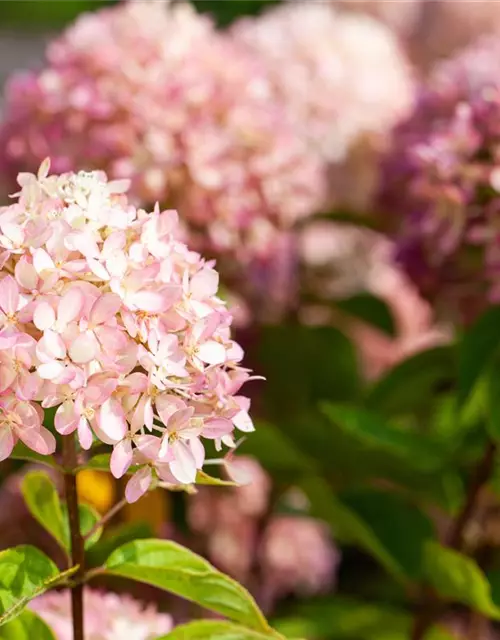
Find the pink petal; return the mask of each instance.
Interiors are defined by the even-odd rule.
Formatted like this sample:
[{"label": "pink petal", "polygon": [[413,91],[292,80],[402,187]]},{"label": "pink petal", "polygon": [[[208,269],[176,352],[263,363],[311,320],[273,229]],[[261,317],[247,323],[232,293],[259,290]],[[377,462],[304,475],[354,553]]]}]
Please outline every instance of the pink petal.
[{"label": "pink petal", "polygon": [[7,276],[0,281],[0,308],[7,314],[13,314],[17,312],[19,305],[19,289],[17,283],[12,276]]},{"label": "pink petal", "polygon": [[97,259],[87,258],[87,262],[88,266],[93,273],[99,278],[105,281],[109,280],[110,277],[106,269]]},{"label": "pink petal", "polygon": [[41,341],[43,345],[44,351],[51,357],[55,359],[60,359],[65,358],[66,354],[66,348],[64,343],[60,335],[52,330],[50,328],[44,332],[44,335]]},{"label": "pink petal", "polygon": [[49,328],[54,324],[55,320],[55,313],[52,307],[48,302],[42,301],[35,308],[33,316],[33,321],[35,325],[39,330],[44,331]]},{"label": "pink petal", "polygon": [[166,425],[173,414],[178,410],[187,408],[185,402],[177,396],[166,394],[162,394],[156,398],[155,404],[158,413],[164,425]]},{"label": "pink petal", "polygon": [[38,375],[45,380],[54,380],[64,372],[65,366],[60,362],[55,360],[39,365],[37,368]]},{"label": "pink petal", "polygon": [[191,278],[190,287],[190,291],[194,297],[200,300],[214,296],[217,292],[219,284],[219,275],[214,269],[203,269]]},{"label": "pink petal", "polygon": [[94,328],[94,333],[104,349],[104,350],[112,353],[116,353],[125,350],[131,343],[127,339],[126,334],[118,328],[101,325]]},{"label": "pink petal", "polygon": [[5,350],[10,348],[15,345],[18,338],[18,334],[7,333],[7,331],[2,331],[0,334],[0,350]]},{"label": "pink petal", "polygon": [[188,408],[177,411],[171,415],[166,426],[169,432],[171,433],[180,431],[189,426],[190,419],[194,413],[194,407],[188,407]]},{"label": "pink petal", "polygon": [[35,427],[26,429],[22,428],[17,429],[18,436],[23,442],[27,446],[31,449],[43,455],[49,455],[55,452],[56,446],[56,441],[53,435],[48,430],[43,427],[38,428]]},{"label": "pink petal", "polygon": [[205,450],[203,445],[199,438],[191,438],[189,441],[189,446],[193,455],[198,469],[202,469],[205,459]]},{"label": "pink petal", "polygon": [[3,427],[0,431],[0,461],[7,459],[11,454],[15,444],[15,440],[14,435],[11,429],[7,427]]},{"label": "pink petal", "polygon": [[80,317],[84,303],[84,296],[81,290],[77,287],[73,287],[63,295],[58,305],[57,318],[59,324],[63,327]]},{"label": "pink petal", "polygon": [[208,341],[198,347],[197,355],[202,362],[211,365],[223,364],[226,360],[226,349],[221,343],[214,341]]},{"label": "pink petal", "polygon": [[125,489],[125,496],[128,503],[134,503],[148,491],[152,481],[152,476],[151,469],[147,466],[138,470],[128,482]]},{"label": "pink petal", "polygon": [[58,407],[55,415],[54,424],[57,431],[63,435],[67,435],[73,432],[78,427],[79,415],[76,413],[74,403],[70,401],[66,401]]},{"label": "pink petal", "polygon": [[90,312],[89,322],[93,325],[103,324],[116,315],[116,314],[120,309],[122,302],[118,295],[111,293],[104,294],[95,301]]},{"label": "pink petal", "polygon": [[167,461],[173,459],[173,456],[170,445],[168,433],[165,433],[161,440],[161,444],[160,448],[158,452],[158,461]]},{"label": "pink petal", "polygon": [[78,364],[82,364],[90,362],[96,358],[99,353],[99,346],[95,337],[92,332],[86,332],[79,335],[71,344],[69,348],[69,355],[74,363]]},{"label": "pink petal", "polygon": [[29,262],[27,260],[25,256],[23,256],[16,265],[15,270],[15,276],[17,281],[21,286],[30,291],[36,289],[38,281],[38,275],[33,265]]},{"label": "pink petal", "polygon": [[157,458],[159,454],[160,444],[160,440],[158,437],[150,435],[142,435],[134,437],[134,442],[136,446],[136,451],[140,452],[141,456],[148,460],[153,461]]},{"label": "pink petal", "polygon": [[116,478],[121,478],[126,472],[131,465],[133,456],[131,442],[129,439],[124,439],[114,446],[110,461],[110,467],[112,475]]},{"label": "pink petal", "polygon": [[87,419],[82,416],[78,423],[78,438],[81,446],[84,450],[88,450],[92,447],[93,437],[92,430],[91,430]]},{"label": "pink petal", "polygon": [[171,307],[174,302],[180,298],[181,290],[178,285],[163,286],[160,290],[152,291],[145,290],[139,291],[131,295],[130,298],[131,304],[138,308],[140,310],[151,313],[157,313],[164,312]]},{"label": "pink petal", "polygon": [[11,367],[7,365],[0,365],[0,392],[4,391],[9,387],[10,387],[15,380],[17,375],[15,370]]},{"label": "pink petal", "polygon": [[172,473],[177,480],[183,484],[191,484],[195,482],[197,470],[197,466],[195,458],[189,446],[181,440],[177,440],[171,444],[174,457],[174,460],[170,464],[170,468]]},{"label": "pink petal", "polygon": [[251,432],[255,430],[253,423],[247,411],[241,409],[234,417],[233,415],[232,421],[237,428],[241,431],[246,432]]},{"label": "pink petal", "polygon": [[210,439],[214,439],[219,438],[232,432],[233,430],[233,426],[232,422],[228,419],[224,418],[210,418],[204,422],[202,433],[203,437]]},{"label": "pink petal", "polygon": [[110,440],[117,442],[123,439],[127,431],[127,424],[121,404],[114,398],[109,398],[101,407],[99,417],[99,427]]},{"label": "pink petal", "polygon": [[46,270],[51,270],[55,269],[55,265],[52,259],[48,253],[44,249],[40,248],[33,253],[33,265],[37,273],[40,274]]}]

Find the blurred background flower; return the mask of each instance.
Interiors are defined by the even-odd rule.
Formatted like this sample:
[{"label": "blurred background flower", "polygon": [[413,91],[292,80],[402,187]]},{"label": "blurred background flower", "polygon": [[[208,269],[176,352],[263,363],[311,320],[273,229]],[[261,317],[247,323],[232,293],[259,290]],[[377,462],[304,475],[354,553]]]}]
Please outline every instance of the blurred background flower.
[{"label": "blurred background flower", "polygon": [[[173,626],[171,616],[164,613],[159,613],[154,605],[141,603],[128,595],[109,593],[87,589],[84,591],[85,633],[89,640],[152,640],[171,631]],[[72,627],[70,614],[71,602],[69,590],[47,593],[37,598],[30,603],[30,609],[36,612],[53,630],[56,640],[72,640]]]},{"label": "blurred background flower", "polygon": [[487,304],[498,299],[499,294],[496,282],[499,265],[497,223],[499,202],[498,145],[498,125],[500,113],[499,72],[499,40],[495,38],[485,40],[437,66],[422,89],[411,116],[396,128],[391,149],[384,162],[384,182],[382,187],[380,205],[382,221],[395,237],[399,262],[423,295],[453,320],[463,319],[467,322],[476,317]]}]

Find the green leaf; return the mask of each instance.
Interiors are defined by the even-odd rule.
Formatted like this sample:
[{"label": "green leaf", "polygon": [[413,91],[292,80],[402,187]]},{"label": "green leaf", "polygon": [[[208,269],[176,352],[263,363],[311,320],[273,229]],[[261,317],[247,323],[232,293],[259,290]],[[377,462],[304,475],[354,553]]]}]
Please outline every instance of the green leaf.
[{"label": "green leaf", "polygon": [[386,422],[384,418],[373,412],[352,406],[335,405],[325,403],[322,407],[325,415],[346,432],[355,437],[366,446],[373,449],[384,451],[403,459],[411,466],[422,471],[431,471],[441,468],[443,464],[444,451],[437,444],[432,442],[428,436],[426,437],[416,432],[395,427]]},{"label": "green leaf", "polygon": [[[26,503],[30,512],[37,521],[43,527],[51,534],[64,550],[70,551],[70,536],[69,521],[65,504],[61,503],[57,490],[52,480],[46,473],[36,471],[29,473],[24,477],[21,488]],[[90,505],[80,504],[79,509],[81,534],[85,535],[91,530],[100,518],[99,514]],[[85,543],[85,548],[90,548],[100,537],[103,529],[98,529]]]},{"label": "green leaf", "polygon": [[307,473],[317,466],[316,461],[310,458],[290,440],[290,433],[282,431],[275,425],[268,422],[258,421],[256,425],[256,431],[247,439],[243,442],[239,449],[242,454],[252,455],[258,458],[259,462],[265,469],[274,474],[282,474],[294,478],[299,474]]},{"label": "green leaf", "polygon": [[19,441],[14,448],[12,454],[8,457],[11,459],[26,461],[41,464],[51,468],[62,469],[55,461],[52,456],[44,456],[33,451],[21,442]]},{"label": "green leaf", "polygon": [[397,364],[375,383],[368,394],[366,401],[367,406],[387,414],[410,413],[416,410],[421,410],[426,400],[434,397],[437,391],[452,386],[456,378],[456,354],[453,346],[439,346],[418,353]]},{"label": "green leaf", "polygon": [[[99,513],[91,506],[80,502],[79,506],[80,528],[81,534],[85,536],[94,528],[95,524],[99,521],[100,517]],[[65,544],[67,549],[70,550],[70,528],[66,505],[65,503],[61,505],[63,515],[65,536]],[[89,538],[85,540],[85,549],[91,548],[100,538],[102,534],[102,527],[99,527]]]},{"label": "green leaf", "polygon": [[487,415],[486,426],[491,437],[496,441],[500,441],[500,367],[494,366],[489,370],[486,382],[487,386]]},{"label": "green leaf", "polygon": [[151,525],[145,522],[136,521],[116,526],[107,528],[103,536],[89,551],[87,555],[87,565],[95,567],[104,563],[110,554],[117,548],[133,540],[151,538],[154,534]]},{"label": "green leaf", "polygon": [[69,547],[69,538],[65,524],[60,499],[57,490],[52,480],[46,473],[36,471],[29,473],[24,477],[21,488],[22,494],[30,512],[40,525],[48,531],[66,551]]},{"label": "green leaf", "polygon": [[422,566],[427,542],[435,537],[433,526],[427,517],[416,508],[408,503],[399,495],[376,490],[365,490],[351,491],[336,497],[326,483],[318,478],[310,478],[299,484],[309,498],[311,514],[326,521],[330,524],[335,537],[342,542],[358,546],[375,558],[391,575],[403,582],[420,580],[422,576]]},{"label": "green leaf", "polygon": [[394,318],[391,309],[384,300],[369,293],[359,293],[345,299],[336,301],[335,304],[340,310],[370,325],[388,335],[394,337],[397,332]]},{"label": "green leaf", "polygon": [[195,483],[199,485],[218,486],[235,487],[239,487],[238,483],[233,481],[225,480],[211,476],[202,471],[198,471],[196,477]]},{"label": "green leaf", "polygon": [[267,379],[265,386],[266,402],[271,415],[282,422],[315,407],[320,400],[341,401],[359,398],[361,390],[361,380],[355,348],[348,338],[334,327],[311,327],[300,325],[280,325],[262,328],[259,349],[260,371]]},{"label": "green leaf", "polygon": [[249,593],[235,581],[217,570],[207,561],[182,546],[169,541],[150,539],[130,542],[115,550],[106,561],[104,569],[105,573],[119,576],[143,582],[171,592],[227,617],[232,620],[261,631],[269,632],[270,629],[262,613]]},{"label": "green leaf", "polygon": [[63,582],[76,571],[77,566],[61,573],[53,561],[35,547],[28,545],[21,545],[0,552],[0,626],[20,613],[29,601],[54,586]]},{"label": "green leaf", "polygon": [[107,453],[102,454],[98,454],[94,456],[84,464],[78,466],[77,470],[89,469],[98,470],[109,472],[110,468],[110,459],[111,455]]},{"label": "green leaf", "polygon": [[342,542],[353,544],[363,549],[379,561],[384,568],[397,579],[404,581],[406,578],[404,569],[392,554],[378,538],[368,522],[366,522],[347,506],[337,499],[326,482],[319,478],[311,478],[301,481],[300,486],[307,496],[310,502],[310,511],[311,515],[327,522],[331,527],[335,538]]},{"label": "green leaf", "polygon": [[277,634],[273,633],[261,633],[229,622],[209,620],[200,620],[176,627],[173,631],[157,640],[265,640],[271,638],[276,638]]},{"label": "green leaf", "polygon": [[0,628],[0,640],[56,640],[55,636],[49,627],[40,617],[30,610],[26,609],[20,615],[8,622]]},{"label": "green leaf", "polygon": [[500,343],[500,305],[488,309],[474,324],[464,336],[459,348],[459,399],[461,403],[465,402],[471,393],[478,379],[497,354]]},{"label": "green leaf", "polygon": [[428,542],[425,553],[424,570],[429,582],[441,596],[452,601],[465,604],[485,615],[495,619],[500,619],[500,608],[495,602],[492,596],[492,588],[488,580],[476,562],[456,551],[442,546],[436,542]]},{"label": "green leaf", "polygon": [[434,528],[429,518],[416,507],[404,500],[399,494],[378,490],[364,489],[341,494],[340,498],[343,504],[370,526],[372,531],[404,571],[405,575],[413,581],[420,581],[423,577],[423,562],[427,542],[435,538]]},{"label": "green leaf", "polygon": [[[298,603],[293,608],[294,617],[272,621],[275,628],[286,636],[293,634],[311,638],[320,638],[327,640],[408,640],[412,624],[412,617],[405,611],[398,608],[380,603],[372,603],[339,596],[335,596],[327,599]],[[452,640],[454,637],[435,627],[426,637],[426,640]]]}]

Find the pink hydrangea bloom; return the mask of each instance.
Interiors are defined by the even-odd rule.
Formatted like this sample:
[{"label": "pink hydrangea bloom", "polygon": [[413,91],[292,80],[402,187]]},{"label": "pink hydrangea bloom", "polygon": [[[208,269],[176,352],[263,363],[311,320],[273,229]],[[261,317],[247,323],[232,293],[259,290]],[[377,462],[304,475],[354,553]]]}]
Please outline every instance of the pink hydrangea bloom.
[{"label": "pink hydrangea bloom", "polygon": [[276,229],[289,228],[296,220],[315,212],[323,202],[325,190],[323,164],[297,135],[285,104],[274,99],[266,65],[223,33],[217,31],[211,21],[186,4],[136,1],[82,16],[47,49],[48,64],[41,72],[14,76],[6,90],[5,119],[0,138],[5,174],[34,167],[49,154],[56,172],[87,168],[104,169],[111,178],[131,178],[131,194],[139,203],[148,205],[157,200],[177,207],[184,221],[191,222],[191,237],[214,252],[228,253],[242,264],[248,256],[272,254]]},{"label": "pink hydrangea bloom", "polygon": [[256,460],[245,456],[236,456],[226,464],[228,476],[243,485],[234,490],[230,489],[216,491],[204,486],[193,496],[189,497],[188,516],[192,529],[198,534],[197,543],[203,542],[205,552],[215,564],[249,586],[259,600],[267,609],[278,599],[292,593],[311,595],[326,590],[334,584],[336,571],[340,556],[323,524],[304,515],[287,517],[274,514],[270,504],[271,494],[271,480]]},{"label": "pink hydrangea bloom", "polygon": [[233,446],[233,428],[247,432],[254,429],[248,414],[249,401],[238,393],[250,372],[239,365],[244,352],[230,337],[231,316],[217,295],[218,275],[212,262],[207,262],[177,239],[178,221],[176,211],[155,209],[151,214],[127,204],[124,182],[107,182],[105,175],[94,171],[48,176],[49,163],[44,161],[37,175],[19,174],[21,190],[15,203],[0,210],[0,362],[2,377],[0,392],[0,458],[8,458],[18,438],[39,454],[53,453],[56,439],[42,426],[43,408],[56,407],[55,429],[64,436],[76,431],[82,448],[89,449],[94,438],[113,446],[110,465],[114,477],[122,477],[131,466],[136,472],[127,485],[126,496],[131,502],[147,491],[155,477],[168,484],[191,484],[205,461],[203,438],[215,440],[217,445]]},{"label": "pink hydrangea bloom", "polygon": [[[277,98],[285,101],[293,115],[297,132],[331,165],[334,178],[350,158],[351,149],[365,139],[368,149],[379,147],[386,132],[409,110],[413,94],[413,84],[404,54],[388,28],[367,16],[345,14],[336,11],[328,3],[314,2],[291,2],[270,10],[258,18],[242,18],[233,28],[234,37],[245,44],[249,50],[263,59],[272,76],[274,90]],[[344,202],[359,199],[360,182],[355,179],[357,193],[353,194],[350,186],[340,179],[334,181],[333,200]],[[366,161],[373,171],[373,159],[364,151],[350,166],[350,173],[361,174],[366,170]],[[372,193],[371,179],[364,189]],[[370,196],[364,195],[363,204]]]},{"label": "pink hydrangea bloom", "polygon": [[[84,608],[86,637],[90,640],[145,640],[152,640],[171,631],[173,626],[171,616],[163,613],[159,613],[153,605],[144,605],[128,595],[121,595],[86,589],[84,593]],[[71,602],[69,590],[56,592],[52,591],[31,601],[28,607],[34,611],[51,627],[57,640],[71,640],[73,636],[71,617]]]},{"label": "pink hydrangea bloom", "polygon": [[425,298],[454,321],[471,322],[489,302],[499,300],[498,273],[500,262],[497,222],[500,199],[500,183],[498,167],[498,121],[500,114],[500,41],[493,37],[473,46],[456,57],[437,66],[422,92],[411,116],[395,130],[392,147],[384,162],[384,177],[380,203],[383,221],[396,241],[399,261]]},{"label": "pink hydrangea bloom", "polygon": [[420,71],[427,72],[438,60],[449,56],[475,41],[482,35],[500,30],[500,3],[489,0],[406,0],[401,1],[375,0],[331,0],[334,6],[347,10],[365,12],[387,24],[401,39],[412,60]]},{"label": "pink hydrangea bloom", "polygon": [[337,567],[340,559],[339,554],[331,542],[327,527],[324,523],[308,517],[280,515],[272,519],[264,534],[260,551],[263,572],[267,577],[268,597],[274,598],[292,593],[308,596],[328,591],[333,585]]}]

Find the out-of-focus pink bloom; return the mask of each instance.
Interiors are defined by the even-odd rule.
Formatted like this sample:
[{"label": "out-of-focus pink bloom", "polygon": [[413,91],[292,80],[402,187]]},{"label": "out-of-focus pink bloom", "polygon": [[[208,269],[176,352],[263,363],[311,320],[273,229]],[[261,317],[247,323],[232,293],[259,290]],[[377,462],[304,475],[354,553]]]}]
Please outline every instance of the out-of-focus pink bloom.
[{"label": "out-of-focus pink bloom", "polygon": [[[469,640],[471,633],[470,623],[468,619],[470,616],[455,614],[451,614],[441,621],[444,627],[453,634],[452,637],[456,640]],[[490,621],[485,617],[481,617],[474,628],[474,635],[477,640],[498,640],[499,636],[497,631],[493,627]],[[478,629],[477,624],[481,625]]]},{"label": "out-of-focus pink bloom", "polygon": [[[344,164],[350,162],[350,150],[366,139],[368,150],[376,149],[382,143],[386,133],[410,108],[413,95],[413,84],[404,54],[389,29],[368,16],[344,14],[336,11],[328,3],[312,2],[291,2],[270,10],[258,18],[242,18],[233,28],[234,37],[245,44],[250,51],[264,60],[271,74],[276,98],[286,102],[293,115],[297,132],[331,165],[334,178],[338,171],[344,173]],[[359,203],[362,184],[356,184],[354,198],[351,187],[357,180],[348,185],[341,179],[334,181],[333,202],[345,204]],[[364,161],[371,154],[365,153],[350,164],[350,173],[364,173]],[[364,183],[370,194],[365,193],[362,203],[365,207],[374,188],[370,181]],[[373,166],[373,157],[368,164]]]},{"label": "out-of-focus pink bloom", "polygon": [[273,599],[287,594],[312,595],[326,591],[333,586],[337,567],[340,560],[340,555],[332,544],[325,524],[311,518],[295,516],[275,516],[265,531],[260,550],[262,570],[266,578],[267,597]]},{"label": "out-of-focus pink bloom", "polygon": [[49,162],[42,163],[37,176],[24,173],[19,176],[18,202],[0,209],[0,244],[5,256],[0,285],[0,460],[9,456],[18,439],[37,452],[45,455],[55,451],[55,438],[42,424],[43,408],[56,407],[55,428],[64,437],[76,431],[82,448],[89,449],[95,438],[113,447],[110,469],[119,478],[131,467],[134,472],[125,495],[134,502],[149,488],[155,477],[170,484],[192,484],[205,459],[203,439],[215,439],[218,445],[233,446],[232,430],[250,431],[254,428],[248,413],[250,401],[237,394],[250,373],[239,365],[244,351],[230,338],[231,315],[217,295],[218,277],[212,262],[207,262],[177,239],[178,220],[175,212],[156,209],[150,213],[127,204],[124,183],[107,182],[105,175],[95,172],[49,176]]},{"label": "out-of-focus pink bloom", "polygon": [[437,308],[439,313],[459,322],[470,322],[490,303],[499,299],[498,274],[500,263],[497,222],[500,201],[498,165],[498,121],[500,114],[500,39],[493,38],[485,40],[437,67],[423,89],[412,115],[395,130],[392,147],[384,162],[384,179],[380,202],[381,215],[397,245],[399,262],[425,298]]},{"label": "out-of-focus pink bloom", "polygon": [[365,12],[387,24],[401,39],[407,50],[411,59],[420,71],[427,72],[438,60],[449,56],[477,40],[481,35],[500,30],[500,6],[498,2],[487,0],[457,0],[408,0],[391,2],[386,0],[333,0],[332,4],[346,10]]},{"label": "out-of-focus pink bloom", "polygon": [[360,227],[323,220],[310,222],[301,232],[299,238],[299,249],[305,280],[303,284],[306,288],[324,301],[348,296],[366,290],[372,272],[381,262],[381,246],[385,243],[379,234]]},{"label": "out-of-focus pink bloom", "polygon": [[48,64],[40,73],[15,76],[7,87],[4,124],[0,136],[3,174],[14,176],[19,169],[33,168],[49,154],[57,171],[96,168],[106,170],[111,178],[131,178],[131,193],[136,201],[148,205],[157,200],[174,204],[184,220],[191,224],[190,237],[215,253],[228,253],[242,264],[252,257],[272,255],[276,230],[292,226],[296,220],[314,213],[322,205],[325,193],[323,164],[297,134],[286,103],[276,100],[265,63],[227,35],[217,31],[211,21],[186,4],[134,1],[80,17],[47,51]]},{"label": "out-of-focus pink bloom", "polygon": [[[120,595],[112,593],[86,589],[84,593],[84,621],[86,638],[96,640],[152,640],[171,631],[173,626],[171,615],[158,612],[153,604],[145,605],[128,595]],[[39,615],[51,628],[57,640],[71,640],[73,636],[71,616],[71,602],[69,590],[47,593],[31,601],[28,607]]]},{"label": "out-of-focus pink bloom", "polygon": [[200,488],[197,494],[189,498],[188,516],[192,529],[198,534],[197,543],[201,540],[206,553],[217,566],[250,586],[260,601],[267,607],[279,598],[292,593],[311,595],[325,590],[334,584],[339,555],[322,524],[304,516],[276,516],[270,504],[271,494],[271,480],[254,458],[242,456],[228,459],[227,472],[229,477],[244,484],[236,489],[214,491],[207,487]]}]

